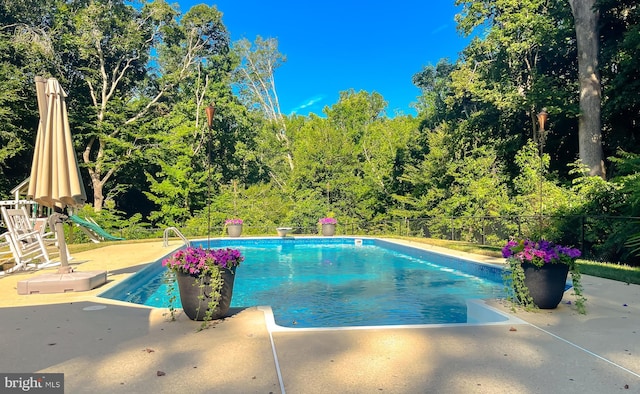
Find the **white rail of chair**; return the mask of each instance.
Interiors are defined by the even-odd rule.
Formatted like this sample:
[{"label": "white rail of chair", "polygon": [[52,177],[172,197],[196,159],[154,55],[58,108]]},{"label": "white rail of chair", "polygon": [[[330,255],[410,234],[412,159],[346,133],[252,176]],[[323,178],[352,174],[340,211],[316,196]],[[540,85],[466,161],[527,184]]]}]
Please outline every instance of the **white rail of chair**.
[{"label": "white rail of chair", "polygon": [[172,232],[177,236],[182,239],[186,246],[190,246],[190,241],[175,227],[169,227],[164,230],[163,239],[163,246],[166,247],[168,246],[169,233]]}]

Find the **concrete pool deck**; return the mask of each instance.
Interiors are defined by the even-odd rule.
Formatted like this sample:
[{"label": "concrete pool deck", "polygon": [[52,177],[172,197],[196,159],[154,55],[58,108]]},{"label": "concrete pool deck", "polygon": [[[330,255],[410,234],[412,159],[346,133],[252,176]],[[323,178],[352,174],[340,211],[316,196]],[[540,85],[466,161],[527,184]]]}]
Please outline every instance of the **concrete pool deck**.
[{"label": "concrete pool deck", "polygon": [[[56,270],[55,268],[32,272],[19,272],[0,277],[0,341],[1,345],[0,373],[18,372],[25,373],[39,372],[64,373],[66,393],[422,393],[543,393],[566,392],[597,393],[640,393],[640,286],[587,276],[583,277],[588,313],[580,316],[567,302],[573,300],[569,290],[558,309],[530,313],[519,311],[514,316],[525,321],[521,324],[311,331],[269,332],[262,309],[255,307],[234,311],[232,316],[203,331],[196,332],[199,325],[180,314],[175,322],[168,321],[165,311],[103,299],[97,295],[180,245],[176,240],[167,249],[159,242],[116,244],[75,254],[71,263],[78,271],[105,270],[109,272],[108,283],[97,289],[78,293],[17,295],[17,281]],[[445,250],[450,253],[488,262],[500,261]],[[437,251],[442,249],[418,243],[396,241]],[[491,305],[510,314],[509,308],[496,301]]]}]

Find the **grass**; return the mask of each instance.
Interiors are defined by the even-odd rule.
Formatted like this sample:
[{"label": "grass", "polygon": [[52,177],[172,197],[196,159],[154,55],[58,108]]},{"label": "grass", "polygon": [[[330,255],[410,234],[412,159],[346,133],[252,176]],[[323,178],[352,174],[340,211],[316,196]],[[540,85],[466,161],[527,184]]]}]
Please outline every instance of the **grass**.
[{"label": "grass", "polygon": [[605,263],[583,260],[578,260],[578,268],[581,274],[589,275],[618,281],[630,284],[640,284],[640,267],[633,267],[628,265]]},{"label": "grass", "polygon": [[502,258],[501,249],[500,247],[485,245],[481,245],[468,242],[443,240],[439,239],[404,237],[393,237],[395,238],[407,240],[414,242],[432,245],[454,250],[491,257]]},{"label": "grass", "polygon": [[[618,281],[630,284],[640,284],[640,267],[635,267],[623,264],[605,263],[581,259],[577,261],[579,270],[581,274],[589,275]],[[501,247],[482,245],[466,242],[424,238],[398,237],[399,238],[415,242],[433,245],[474,254],[489,256],[498,258],[502,258]]]}]

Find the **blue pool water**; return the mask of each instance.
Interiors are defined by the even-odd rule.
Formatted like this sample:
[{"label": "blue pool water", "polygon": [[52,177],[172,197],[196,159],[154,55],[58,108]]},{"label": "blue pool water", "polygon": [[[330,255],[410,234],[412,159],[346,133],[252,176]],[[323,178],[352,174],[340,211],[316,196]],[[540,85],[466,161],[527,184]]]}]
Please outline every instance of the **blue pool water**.
[{"label": "blue pool water", "polygon": [[[231,307],[271,305],[277,325],[287,327],[321,327],[461,323],[467,322],[466,300],[504,297],[500,268],[374,239],[361,239],[347,238],[286,238],[210,240],[210,248],[231,247],[240,249],[246,259],[237,270]],[[159,260],[101,296],[156,307],[168,307],[169,300],[166,271]],[[208,243],[204,241],[193,245]],[[176,306],[180,306],[179,297]]]}]

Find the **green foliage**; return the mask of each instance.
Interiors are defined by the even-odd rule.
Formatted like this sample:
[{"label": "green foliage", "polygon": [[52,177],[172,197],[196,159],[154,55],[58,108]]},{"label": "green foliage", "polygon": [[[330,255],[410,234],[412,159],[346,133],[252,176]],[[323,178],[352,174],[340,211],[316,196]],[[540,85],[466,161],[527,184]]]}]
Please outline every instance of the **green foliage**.
[{"label": "green foliage", "polygon": [[640,88],[640,80],[636,77],[640,72],[640,10],[634,0],[601,0],[597,2],[600,9],[600,25],[601,31],[606,33],[601,35],[601,52],[600,61],[602,65],[600,69],[603,82],[603,104],[602,108],[604,143],[605,153],[612,156],[620,146],[626,150],[638,153],[638,132],[637,126],[640,121],[640,99],[636,93]]},{"label": "green foliage", "polygon": [[176,275],[172,270],[166,270],[163,275],[162,282],[167,285],[168,307],[167,305],[168,311],[166,315],[168,314],[170,321],[175,321],[176,319],[177,308],[176,307],[177,296],[175,290],[177,286]]},{"label": "green foliage", "polygon": [[509,269],[504,271],[503,275],[503,279],[505,283],[505,291],[507,294],[507,300],[511,302],[512,310],[515,311],[515,305],[518,305],[527,311],[531,311],[537,309],[532,297],[531,296],[528,288],[525,284],[525,274],[522,265],[515,259],[508,260],[509,265]]},{"label": "green foliage", "polygon": [[38,123],[38,114],[34,84],[34,76],[38,73],[47,73],[52,67],[52,58],[51,41],[40,37],[37,31],[47,26],[48,9],[56,2],[43,0],[36,8],[28,0],[0,1],[0,76],[3,86],[0,93],[0,166],[0,198],[5,199],[11,189],[28,177],[33,154],[32,150]]},{"label": "green foliage", "polygon": [[428,151],[424,157],[417,158],[414,163],[409,162],[404,166],[400,181],[411,186],[404,195],[393,195],[395,199],[401,202],[406,210],[402,216],[417,217],[428,215],[437,204],[446,198],[446,189],[450,180],[446,175],[447,165],[452,159],[450,152],[452,143],[448,125],[444,123],[432,131],[428,130],[424,132],[425,145]]},{"label": "green foliage", "polygon": [[[373,193],[372,182],[384,185],[384,174],[372,172],[379,170],[377,161],[387,153],[393,156],[398,148],[394,137],[387,142],[391,143],[387,152],[371,145],[383,142],[364,138],[374,133],[386,133],[395,135],[398,131],[394,128],[372,131],[372,125],[384,107],[379,95],[351,91],[342,94],[339,102],[330,108],[324,108],[328,118],[310,117],[308,121],[296,124],[296,129],[290,128],[292,139],[292,149],[295,165],[288,182],[287,192],[295,201],[301,191],[307,189],[311,193],[304,193],[305,196],[315,195],[320,197],[318,203],[322,202],[323,209],[315,213],[315,218],[324,216],[324,212],[334,210],[351,217],[371,217],[371,204],[364,204],[366,211],[362,211],[363,204]],[[366,163],[364,169],[359,163]],[[386,166],[385,171],[390,167]]]},{"label": "green foliage", "polygon": [[[244,219],[243,234],[272,234],[275,228],[290,224],[293,209],[293,205],[279,189],[270,184],[258,184],[245,188],[240,184],[235,192],[232,185],[226,185],[221,188],[220,194],[213,197],[210,208],[205,207],[201,210],[194,212],[193,216],[185,221],[184,234],[188,236],[202,236],[208,234],[217,236],[224,233],[224,220],[231,218],[239,218]],[[211,223],[211,233],[207,232],[207,223]]]},{"label": "green foliage", "polygon": [[447,107],[448,97],[452,95],[451,74],[455,69],[455,65],[451,64],[447,59],[441,59],[436,66],[429,65],[424,68],[413,76],[412,81],[422,92],[417,107],[424,119],[423,127],[434,128],[443,121],[451,119],[448,118],[456,112]]},{"label": "green foliage", "polygon": [[[594,256],[584,256],[594,258],[598,256],[599,260],[607,262],[625,262],[633,264],[638,263],[638,258],[633,256],[626,244],[630,234],[637,233],[638,227],[633,221],[621,219],[637,216],[637,205],[629,203],[638,193],[634,183],[637,177],[635,172],[629,175],[621,175],[607,182],[597,177],[588,177],[588,169],[579,163],[575,163],[571,172],[575,177],[571,190],[573,197],[568,204],[556,212],[561,215],[553,225],[564,243],[578,244],[582,245],[583,249],[593,251]],[[623,173],[634,167],[634,155],[628,156],[623,155],[613,160]]]},{"label": "green foliage", "polygon": [[558,239],[559,235],[555,231],[558,227],[551,226],[545,217],[556,214],[560,210],[575,203],[575,194],[568,191],[554,180],[550,179],[553,174],[548,174],[550,157],[547,153],[540,156],[539,147],[530,139],[524,147],[516,153],[515,160],[519,172],[513,180],[515,194],[513,198],[520,214],[539,217],[538,221],[533,221],[521,227],[521,232],[532,238]]},{"label": "green foliage", "polygon": [[620,191],[626,196],[624,200],[624,214],[630,216],[640,216],[640,154],[628,152],[620,148],[617,153],[617,156],[610,158],[611,162],[614,164],[618,174],[612,180],[612,182],[620,185]]},{"label": "green foliage", "polygon": [[482,221],[461,222],[457,217],[465,216],[488,217],[504,215],[512,212],[513,208],[509,201],[507,183],[499,161],[494,150],[486,145],[466,149],[462,146],[455,144],[448,127],[444,125],[427,134],[427,140],[430,150],[418,166],[408,166],[401,180],[412,183],[415,195],[410,198],[395,197],[400,201],[414,207],[418,216],[433,216],[430,226],[431,236],[444,236],[449,233],[452,225],[451,220],[457,221],[456,228],[463,228],[460,239],[467,240],[476,239],[477,234],[481,233]]},{"label": "green foliage", "polygon": [[[0,77],[3,82],[3,88],[0,92],[0,119],[4,119],[0,124],[0,191],[7,191],[16,184],[20,180],[13,178],[9,178],[14,184],[4,182],[9,177],[6,170],[10,167],[9,160],[19,155],[26,150],[30,143],[22,136],[26,135],[30,136],[34,133],[29,133],[20,119],[20,112],[13,111],[12,108],[25,105],[25,97],[22,96],[22,85],[16,76],[21,74],[20,70],[15,66],[4,61],[0,61]],[[1,40],[0,35],[0,53],[6,53],[2,48],[6,42]],[[0,59],[4,56],[0,54]]]}]

